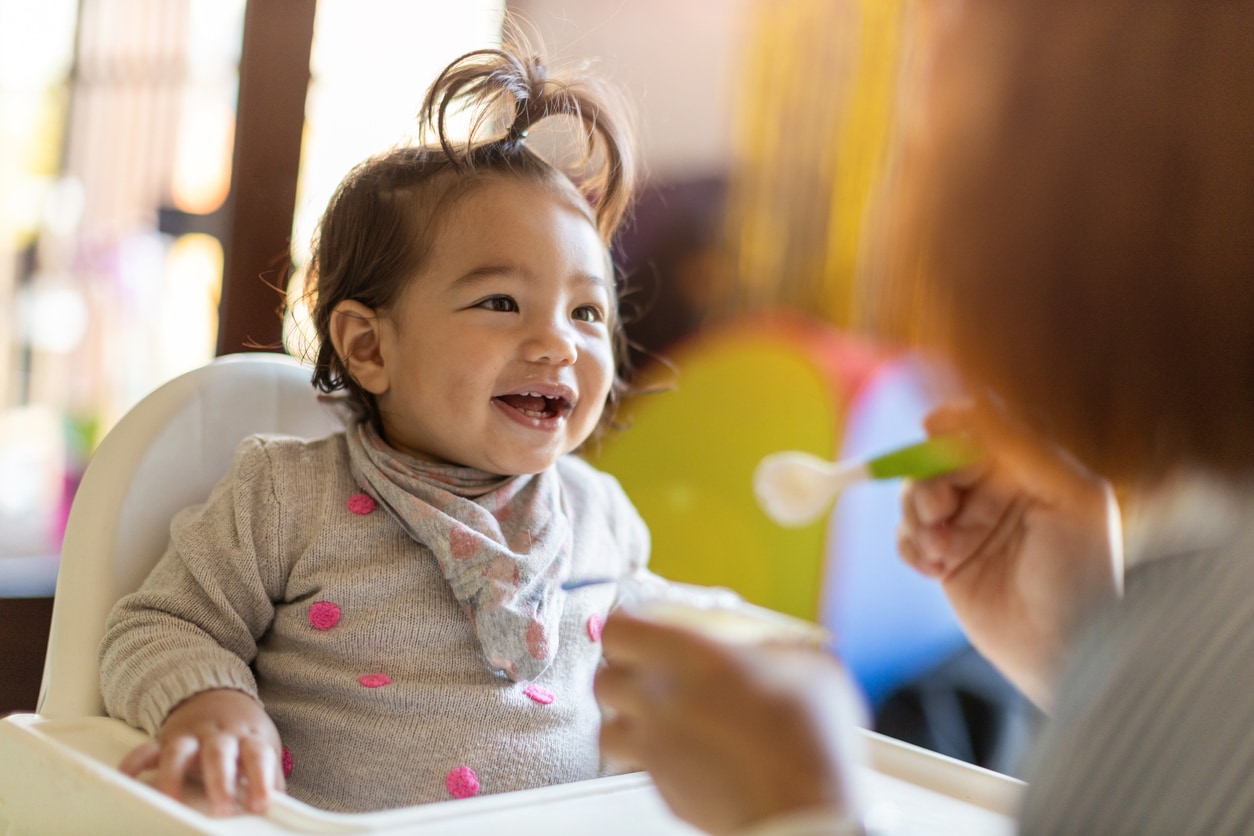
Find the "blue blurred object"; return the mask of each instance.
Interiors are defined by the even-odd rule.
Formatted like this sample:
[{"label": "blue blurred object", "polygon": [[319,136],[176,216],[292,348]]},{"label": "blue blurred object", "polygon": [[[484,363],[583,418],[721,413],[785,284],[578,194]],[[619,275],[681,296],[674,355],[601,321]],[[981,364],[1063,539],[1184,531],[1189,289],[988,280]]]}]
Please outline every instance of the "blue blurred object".
[{"label": "blue blurred object", "polygon": [[[862,483],[843,492],[829,520],[826,563],[820,608],[823,624],[836,635],[836,648],[875,709],[894,688],[924,673],[967,645],[955,615],[938,584],[909,568],[896,553],[896,532],[900,518],[900,480]],[[848,410],[840,459],[871,456],[923,437],[921,422],[931,406],[917,362],[907,358],[885,361],[854,397]]]}]

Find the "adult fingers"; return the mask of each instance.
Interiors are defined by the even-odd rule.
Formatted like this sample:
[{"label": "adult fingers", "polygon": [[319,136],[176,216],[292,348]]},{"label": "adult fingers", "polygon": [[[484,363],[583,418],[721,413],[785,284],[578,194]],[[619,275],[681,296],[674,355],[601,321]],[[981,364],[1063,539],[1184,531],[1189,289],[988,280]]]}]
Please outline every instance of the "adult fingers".
[{"label": "adult fingers", "polygon": [[694,638],[690,632],[677,629],[633,614],[629,610],[617,609],[607,618],[602,633],[602,645],[604,658],[612,666],[633,667],[642,663],[656,665],[684,652],[682,647]]},{"label": "adult fingers", "polygon": [[912,534],[903,523],[898,526],[896,538],[897,551],[904,561],[917,571],[930,575],[930,566],[924,560],[920,551],[916,545]]},{"label": "adult fingers", "polygon": [[995,400],[984,398],[971,413],[975,435],[994,453],[1001,469],[1026,492],[1045,504],[1053,505],[1073,494],[1084,485],[1100,485],[1100,480],[1069,453],[1014,416],[1009,415]]},{"label": "adult fingers", "polygon": [[[899,553],[905,561],[926,576],[935,577],[945,575],[998,540],[1000,531],[1007,523],[1007,510],[1023,498],[1011,486],[995,474],[991,474],[975,489],[965,493],[958,508],[943,522],[928,524],[922,519],[918,504],[911,501],[908,495],[903,497],[902,518],[898,528],[897,543]],[[914,487],[906,487],[907,494],[913,491]]]},{"label": "adult fingers", "polygon": [[925,553],[919,540],[923,527],[919,520],[917,507],[909,498],[908,493],[913,489],[908,484],[903,491],[902,517],[897,530],[897,545],[898,553],[907,564],[926,576],[935,578],[940,572],[942,566]]},{"label": "adult fingers", "polygon": [[1070,490],[1078,477],[1090,479],[1092,475],[1075,459],[1009,415],[994,398],[985,396],[975,400],[954,401],[938,407],[924,419],[924,426],[930,435],[963,434],[974,436],[1014,481],[1022,485],[1026,491],[1045,501],[1050,501],[1056,494]]},{"label": "adult fingers", "polygon": [[236,802],[237,763],[239,756],[239,744],[237,739],[230,735],[218,734],[201,743],[201,775],[211,812],[215,815],[230,815],[236,811]]},{"label": "adult fingers", "polygon": [[950,473],[924,480],[907,480],[902,503],[911,505],[917,514],[920,523],[927,526],[937,525],[951,520],[963,509],[968,495],[982,487],[989,481],[990,465],[986,462],[980,462]]},{"label": "adult fingers", "polygon": [[961,505],[961,495],[958,488],[946,476],[928,480],[908,480],[904,483],[902,497],[903,512],[908,510],[910,521],[919,527],[943,524],[958,511]]},{"label": "adult fingers", "polygon": [[630,772],[644,768],[641,758],[637,739],[632,722],[618,714],[602,720],[599,735],[600,751],[605,758],[620,768]]},{"label": "adult fingers", "polygon": [[975,427],[975,402],[969,399],[955,399],[941,404],[930,411],[923,419],[923,428],[931,435],[942,435],[971,432]]},{"label": "adult fingers", "polygon": [[157,790],[177,800],[181,800],[183,784],[200,746],[199,742],[194,736],[182,735],[160,743],[160,754],[157,767],[157,775],[155,785]]},{"label": "adult fingers", "polygon": [[598,671],[593,684],[594,694],[599,704],[616,716],[636,716],[648,712],[656,712],[665,706],[667,700],[675,694],[678,684],[674,675],[666,670],[644,665],[637,667],[609,664]]}]

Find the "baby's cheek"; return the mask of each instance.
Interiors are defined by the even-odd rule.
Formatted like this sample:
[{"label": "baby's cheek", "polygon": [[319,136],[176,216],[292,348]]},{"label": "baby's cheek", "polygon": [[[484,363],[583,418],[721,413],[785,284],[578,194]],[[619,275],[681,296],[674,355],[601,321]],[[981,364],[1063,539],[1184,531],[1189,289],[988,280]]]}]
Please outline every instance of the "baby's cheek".
[{"label": "baby's cheek", "polygon": [[584,351],[582,358],[586,363],[584,390],[590,394],[594,392],[598,394],[596,400],[597,406],[604,404],[612,385],[615,372],[615,365],[612,347],[607,339],[590,342]]}]

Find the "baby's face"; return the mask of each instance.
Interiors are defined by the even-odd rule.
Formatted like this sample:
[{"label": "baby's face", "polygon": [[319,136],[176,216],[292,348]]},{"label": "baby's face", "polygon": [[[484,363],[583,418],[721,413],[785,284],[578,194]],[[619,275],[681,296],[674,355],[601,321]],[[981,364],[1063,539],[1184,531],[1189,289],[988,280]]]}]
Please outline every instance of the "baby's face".
[{"label": "baby's face", "polygon": [[564,195],[538,184],[505,179],[486,182],[458,200],[440,223],[428,261],[379,325],[388,388],[377,397],[385,435],[395,448],[422,459],[451,462],[501,474],[533,473],[545,469],[586,439],[599,422],[613,378],[612,321],[616,314],[613,280],[605,251],[593,225]]}]

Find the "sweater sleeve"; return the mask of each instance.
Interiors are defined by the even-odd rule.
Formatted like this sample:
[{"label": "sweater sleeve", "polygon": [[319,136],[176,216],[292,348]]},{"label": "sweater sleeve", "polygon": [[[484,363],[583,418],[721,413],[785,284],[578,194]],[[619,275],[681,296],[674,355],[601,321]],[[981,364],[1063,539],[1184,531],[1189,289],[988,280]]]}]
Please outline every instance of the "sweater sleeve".
[{"label": "sweater sleeve", "polygon": [[280,511],[273,487],[272,472],[264,441],[253,437],[240,446],[227,477],[217,485],[206,503],[183,510],[172,520],[170,541],[165,553],[139,590],[121,599],[111,612],[99,651],[102,694],[108,713],[154,735],[170,711],[189,697],[206,690],[226,687],[258,696],[250,664],[257,653],[257,641],[271,625],[274,613],[273,601],[281,598],[284,573],[280,569]]}]

